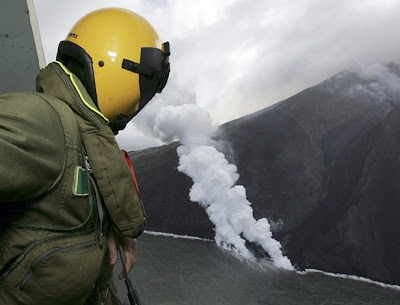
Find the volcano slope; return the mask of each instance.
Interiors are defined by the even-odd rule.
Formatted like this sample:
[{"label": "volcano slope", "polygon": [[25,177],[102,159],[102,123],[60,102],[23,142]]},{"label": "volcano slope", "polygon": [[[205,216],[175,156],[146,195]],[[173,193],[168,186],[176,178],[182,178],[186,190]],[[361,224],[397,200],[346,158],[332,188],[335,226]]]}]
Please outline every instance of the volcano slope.
[{"label": "volcano slope", "polygon": [[[343,72],[278,104],[222,125],[216,138],[223,143],[224,151],[233,163],[237,165],[240,176],[238,183],[244,185],[256,219],[263,217],[268,218],[275,238],[281,241],[285,253],[298,268],[311,268],[334,272],[358,275],[389,283],[400,284],[400,243],[398,238],[400,207],[400,120],[400,85],[400,67],[393,64],[385,68],[381,76],[371,79],[352,72]],[[178,161],[176,150],[178,143],[130,153],[137,173],[149,220],[148,230],[210,238],[214,236],[213,227],[202,207],[189,200],[189,190],[192,184],[191,179],[177,171]]]}]

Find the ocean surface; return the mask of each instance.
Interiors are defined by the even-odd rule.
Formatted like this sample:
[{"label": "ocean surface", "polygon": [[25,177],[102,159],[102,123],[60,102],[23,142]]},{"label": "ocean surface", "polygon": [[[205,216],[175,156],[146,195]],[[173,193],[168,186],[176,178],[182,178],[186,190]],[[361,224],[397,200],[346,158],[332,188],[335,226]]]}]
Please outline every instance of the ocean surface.
[{"label": "ocean surface", "polygon": [[[176,238],[168,236],[157,236],[149,234],[144,234],[139,238],[138,247],[138,260],[130,276],[140,298],[142,305],[167,304],[207,305],[212,304],[268,305],[335,304],[362,304],[391,305],[400,304],[400,286],[383,287],[378,284],[364,282],[359,280],[340,278],[320,273],[310,272],[301,274],[277,269],[269,263],[253,263],[243,260],[216,246],[214,242],[205,240]],[[115,275],[118,289],[123,300],[129,304],[124,281],[119,281],[116,277],[122,267],[117,265]]]}]

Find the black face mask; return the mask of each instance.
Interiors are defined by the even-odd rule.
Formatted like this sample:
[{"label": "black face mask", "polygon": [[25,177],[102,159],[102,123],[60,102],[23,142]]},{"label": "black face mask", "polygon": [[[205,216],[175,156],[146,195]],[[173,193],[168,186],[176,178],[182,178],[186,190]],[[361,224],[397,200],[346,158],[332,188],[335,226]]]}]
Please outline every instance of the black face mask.
[{"label": "black face mask", "polygon": [[124,129],[128,122],[153,98],[156,93],[161,93],[167,83],[170,71],[170,62],[169,64],[170,49],[169,42],[164,42],[163,47],[164,51],[157,48],[141,48],[141,60],[139,64],[128,59],[123,59],[122,68],[139,74],[139,81],[141,98],[140,98],[138,110],[131,116],[127,116],[120,114],[118,116],[114,121],[109,124],[115,135],[120,130]]},{"label": "black face mask", "polygon": [[157,48],[141,48],[141,61],[139,64],[128,59],[123,59],[122,68],[139,74],[139,79],[141,98],[139,104],[138,112],[145,106],[156,93],[161,93],[167,82],[170,71],[170,62],[169,64],[170,49],[169,42],[165,42],[163,46],[164,51]]}]

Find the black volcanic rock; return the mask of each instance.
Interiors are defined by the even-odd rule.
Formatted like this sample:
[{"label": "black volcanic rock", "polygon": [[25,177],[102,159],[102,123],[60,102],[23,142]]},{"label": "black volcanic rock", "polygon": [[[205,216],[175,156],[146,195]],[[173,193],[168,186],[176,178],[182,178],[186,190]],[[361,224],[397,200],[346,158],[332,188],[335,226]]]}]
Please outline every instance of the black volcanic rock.
[{"label": "black volcanic rock", "polygon": [[[275,238],[280,240],[286,253],[294,264],[301,268],[314,268],[328,271],[360,275],[385,282],[400,284],[400,243],[398,239],[400,207],[400,189],[397,185],[400,180],[400,111],[400,98],[392,89],[386,92],[383,85],[352,72],[344,72],[324,82],[275,105],[221,126],[217,138],[229,143],[231,161],[237,165],[240,175],[238,183],[246,186],[248,198],[252,203],[255,218],[268,217]],[[192,184],[191,179],[177,171],[178,159],[176,154],[177,142],[169,145],[131,153],[140,183],[149,219],[148,230],[211,238],[214,234],[212,225],[203,209],[189,200],[189,189]],[[389,65],[392,74],[399,76],[399,66]]]},{"label": "black volcanic rock", "polygon": [[213,226],[203,208],[196,203],[191,202],[189,198],[189,190],[192,184],[191,178],[177,171],[178,162],[177,151],[178,143],[172,143],[172,144],[129,153],[134,165],[148,218],[147,230],[152,231],[174,233],[172,234],[195,236],[212,239],[214,236]]},{"label": "black volcanic rock", "polygon": [[400,283],[400,244],[398,240],[398,232],[400,224],[397,217],[400,211],[399,197],[400,191],[397,185],[400,173],[400,165],[399,161],[400,143],[396,140],[400,135],[400,108],[397,108],[369,128],[349,145],[337,159],[334,166],[329,180],[327,193],[320,205],[307,220],[290,232],[280,235],[289,238],[287,245],[288,254],[302,266],[328,270],[345,273],[358,274],[379,280],[394,283]]}]

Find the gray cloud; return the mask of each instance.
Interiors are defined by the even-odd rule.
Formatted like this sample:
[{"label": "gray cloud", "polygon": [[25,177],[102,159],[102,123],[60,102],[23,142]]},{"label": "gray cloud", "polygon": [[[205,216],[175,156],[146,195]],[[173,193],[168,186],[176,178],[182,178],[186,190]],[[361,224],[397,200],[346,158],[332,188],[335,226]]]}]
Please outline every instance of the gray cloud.
[{"label": "gray cloud", "polygon": [[[153,106],[135,118],[136,126],[128,129],[133,138],[138,125],[147,136],[151,134],[151,119],[160,107],[170,104],[195,103],[209,110],[213,118],[221,123],[271,105],[327,78],[345,69],[360,69],[370,64],[392,61],[400,62],[400,44],[397,39],[400,35],[400,1],[394,0],[337,0],[333,1],[307,0],[289,1],[251,0],[205,0],[201,1],[185,0],[122,1],[113,1],[112,5],[128,8],[142,15],[150,21],[163,39],[171,42],[172,75],[165,91],[153,102]],[[110,5],[110,1],[82,1],[70,0],[70,9],[61,8],[58,2],[51,0],[35,0],[47,60],[54,58],[58,41],[64,38],[72,24],[84,14],[94,9]],[[128,135],[118,138],[122,146],[127,142]]]}]

